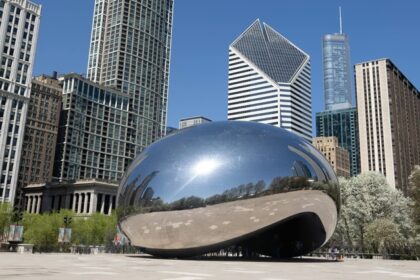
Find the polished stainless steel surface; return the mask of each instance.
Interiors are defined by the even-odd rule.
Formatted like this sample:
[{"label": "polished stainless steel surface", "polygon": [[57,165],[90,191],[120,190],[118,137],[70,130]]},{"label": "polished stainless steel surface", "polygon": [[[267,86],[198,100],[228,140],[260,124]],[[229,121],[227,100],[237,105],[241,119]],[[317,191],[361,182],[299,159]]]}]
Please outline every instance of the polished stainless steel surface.
[{"label": "polished stainless steel surface", "polygon": [[185,129],[171,135],[151,145],[132,162],[121,182],[118,195],[119,226],[133,245],[141,247],[152,254],[170,256],[196,255],[231,246],[238,246],[257,253],[275,256],[291,256],[306,253],[320,246],[329,239],[335,228],[340,201],[336,176],[327,161],[309,142],[294,134],[276,127],[250,122],[215,122]]}]

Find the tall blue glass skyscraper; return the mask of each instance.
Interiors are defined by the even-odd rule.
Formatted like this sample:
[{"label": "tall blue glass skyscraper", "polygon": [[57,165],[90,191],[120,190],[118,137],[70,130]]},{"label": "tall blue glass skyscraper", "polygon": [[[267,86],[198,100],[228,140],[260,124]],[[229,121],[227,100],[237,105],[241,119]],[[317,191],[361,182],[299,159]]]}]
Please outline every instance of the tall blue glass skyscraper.
[{"label": "tall blue glass skyscraper", "polygon": [[360,172],[360,154],[358,134],[358,128],[357,109],[352,106],[351,69],[350,52],[348,36],[342,32],[341,11],[340,7],[340,33],[328,34],[323,37],[323,56],[324,78],[325,104],[325,111],[316,114],[316,133],[317,137],[326,137],[333,136],[337,137],[340,146],[348,150],[350,157],[350,170],[351,176],[357,176]]},{"label": "tall blue glass skyscraper", "polygon": [[351,68],[349,43],[347,34],[337,33],[335,34],[328,34],[323,37],[323,55],[324,77],[325,103],[325,109],[328,110],[343,109],[351,107],[352,102],[351,85]]}]

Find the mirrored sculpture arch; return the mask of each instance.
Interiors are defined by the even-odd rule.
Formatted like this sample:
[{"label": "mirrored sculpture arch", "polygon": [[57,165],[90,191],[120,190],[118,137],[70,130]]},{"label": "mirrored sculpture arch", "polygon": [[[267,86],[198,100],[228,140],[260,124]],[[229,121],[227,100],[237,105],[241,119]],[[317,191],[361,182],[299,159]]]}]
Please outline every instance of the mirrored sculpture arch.
[{"label": "mirrored sculpture arch", "polygon": [[240,248],[242,252],[277,257],[291,257],[308,253],[322,246],[334,232],[340,205],[340,198],[336,175],[327,161],[308,141],[297,135],[280,128],[252,122],[214,122],[184,129],[170,135],[154,143],[137,156],[129,167],[121,182],[118,194],[119,227],[132,244],[153,255],[171,257],[194,256],[226,248]]}]

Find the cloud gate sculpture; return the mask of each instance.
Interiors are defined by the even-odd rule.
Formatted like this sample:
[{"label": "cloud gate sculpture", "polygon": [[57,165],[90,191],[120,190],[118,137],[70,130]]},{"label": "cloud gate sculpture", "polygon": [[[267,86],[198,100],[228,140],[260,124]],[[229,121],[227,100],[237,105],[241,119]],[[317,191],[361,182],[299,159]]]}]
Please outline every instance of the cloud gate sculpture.
[{"label": "cloud gate sculpture", "polygon": [[262,255],[276,257],[291,257],[306,254],[322,246],[334,232],[340,205],[340,196],[336,175],[327,161],[310,143],[297,135],[280,128],[251,122],[214,122],[184,129],[168,136],[150,146],[134,159],[123,178],[118,192],[118,204],[119,228],[132,244],[153,255],[165,257],[179,257],[194,256],[225,249],[239,250],[246,255]]}]

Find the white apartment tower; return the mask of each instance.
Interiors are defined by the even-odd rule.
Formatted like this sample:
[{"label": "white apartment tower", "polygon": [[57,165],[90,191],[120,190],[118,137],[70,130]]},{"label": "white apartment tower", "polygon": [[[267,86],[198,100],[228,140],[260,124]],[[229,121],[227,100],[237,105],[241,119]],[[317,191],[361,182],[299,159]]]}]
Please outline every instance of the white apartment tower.
[{"label": "white apartment tower", "polygon": [[281,127],[298,134],[311,141],[312,137],[312,111],[311,88],[311,74],[310,57],[303,51],[279,33],[266,24],[257,20],[229,46],[228,120],[254,121]]},{"label": "white apartment tower", "polygon": [[392,186],[400,189],[407,195],[408,178],[414,166],[420,164],[420,93],[415,87],[389,59],[380,59],[361,63],[355,65],[356,90],[359,130],[361,167],[361,172],[374,171],[379,172],[386,176],[388,183]]},{"label": "white apartment tower", "polygon": [[41,6],[27,0],[0,0],[0,115],[0,202],[10,202],[13,204],[16,193],[20,160],[25,125],[30,95],[30,90],[32,71],[39,28],[41,10]]}]

